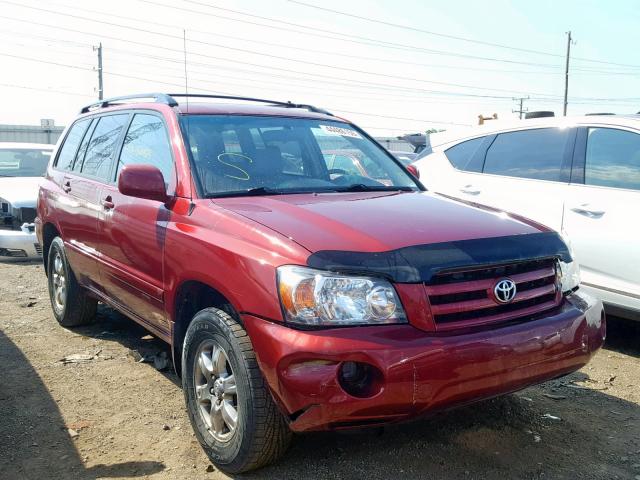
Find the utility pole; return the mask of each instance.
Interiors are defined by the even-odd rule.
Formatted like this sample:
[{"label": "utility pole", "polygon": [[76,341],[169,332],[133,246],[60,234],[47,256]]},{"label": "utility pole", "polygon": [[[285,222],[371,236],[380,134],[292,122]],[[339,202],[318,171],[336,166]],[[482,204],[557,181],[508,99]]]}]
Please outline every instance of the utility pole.
[{"label": "utility pole", "polygon": [[567,116],[568,95],[569,73],[570,48],[572,41],[571,31],[566,32],[567,36],[567,50],[566,55],[565,78],[565,84],[564,99],[564,103],[563,116]]},{"label": "utility pole", "polygon": [[519,113],[519,118],[522,119],[524,113],[528,112],[528,109],[524,109],[523,107],[523,103],[524,101],[529,99],[529,96],[525,97],[513,98],[512,100],[519,102],[519,109],[515,110],[512,110],[512,113]]},{"label": "utility pole", "polygon": [[98,75],[98,99],[103,101],[103,76],[102,53],[102,46],[101,41],[98,47],[93,47],[94,51],[97,51],[98,59],[98,69],[97,67]]}]

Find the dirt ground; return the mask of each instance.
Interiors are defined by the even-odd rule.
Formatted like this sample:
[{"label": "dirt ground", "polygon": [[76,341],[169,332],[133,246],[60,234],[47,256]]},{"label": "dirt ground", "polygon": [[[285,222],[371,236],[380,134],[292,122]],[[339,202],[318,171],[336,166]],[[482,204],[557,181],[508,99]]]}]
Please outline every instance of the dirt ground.
[{"label": "dirt ground", "polygon": [[[126,318],[101,307],[97,324],[72,331],[59,327],[51,314],[43,269],[39,264],[0,265],[0,479],[91,479],[104,478],[219,479],[228,477],[213,468],[194,438],[188,420],[178,379],[171,368],[161,372],[151,363],[137,361],[169,349]],[[296,436],[288,454],[277,464],[240,478],[265,479],[365,478],[369,480],[392,478],[423,479],[640,479],[640,325],[610,319],[607,345],[586,368],[572,375],[518,393],[408,424],[349,434],[322,433]],[[75,354],[76,362],[66,363],[60,360]]]}]

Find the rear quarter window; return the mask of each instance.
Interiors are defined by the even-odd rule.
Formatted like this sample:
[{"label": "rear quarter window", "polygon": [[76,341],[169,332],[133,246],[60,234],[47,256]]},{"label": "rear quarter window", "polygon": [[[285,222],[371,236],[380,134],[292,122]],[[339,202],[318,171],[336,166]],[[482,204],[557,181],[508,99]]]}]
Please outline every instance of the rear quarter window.
[{"label": "rear quarter window", "polygon": [[478,162],[472,161],[485,139],[485,137],[475,138],[458,144],[445,150],[445,155],[453,166],[458,170],[476,172],[480,172],[482,169],[482,164]]},{"label": "rear quarter window", "polygon": [[62,170],[71,170],[79,146],[84,136],[91,119],[86,118],[78,121],[71,127],[63,143],[55,163],[55,168]]}]

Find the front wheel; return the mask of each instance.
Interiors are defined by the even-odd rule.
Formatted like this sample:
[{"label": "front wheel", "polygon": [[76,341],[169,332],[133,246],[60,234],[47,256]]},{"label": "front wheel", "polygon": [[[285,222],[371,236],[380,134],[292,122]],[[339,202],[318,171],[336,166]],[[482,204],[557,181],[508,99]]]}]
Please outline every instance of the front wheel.
[{"label": "front wheel", "polygon": [[287,450],[292,434],[273,401],[257,364],[251,342],[245,330],[224,311],[214,308],[206,308],[196,314],[186,332],[182,357],[182,382],[189,416],[198,440],[211,460],[223,471],[232,474],[253,470],[276,460]]}]

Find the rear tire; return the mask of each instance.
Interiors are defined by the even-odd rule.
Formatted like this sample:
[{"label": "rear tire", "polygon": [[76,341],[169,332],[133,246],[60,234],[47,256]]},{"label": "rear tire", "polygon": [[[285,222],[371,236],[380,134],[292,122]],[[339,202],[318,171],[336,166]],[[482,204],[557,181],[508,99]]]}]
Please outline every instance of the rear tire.
[{"label": "rear tire", "polygon": [[195,315],[186,332],[182,356],[182,383],[191,424],[201,445],[213,463],[224,472],[234,474],[255,469],[275,461],[288,449],[292,434],[282,415],[275,404],[259,369],[250,339],[242,326],[223,311],[215,308],[206,308]]},{"label": "rear tire", "polygon": [[97,300],[88,296],[85,290],[78,284],[74,274],[69,265],[66,256],[63,242],[60,237],[55,237],[50,246],[47,261],[48,283],[49,294],[54,315],[60,325],[67,328],[90,324],[94,322],[97,308]]}]

